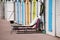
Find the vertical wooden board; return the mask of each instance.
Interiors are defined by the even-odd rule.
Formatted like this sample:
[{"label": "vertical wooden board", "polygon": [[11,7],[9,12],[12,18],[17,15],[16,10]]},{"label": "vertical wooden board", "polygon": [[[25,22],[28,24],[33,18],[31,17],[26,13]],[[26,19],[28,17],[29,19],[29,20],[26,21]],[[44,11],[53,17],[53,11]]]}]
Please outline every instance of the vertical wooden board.
[{"label": "vertical wooden board", "polygon": [[38,16],[40,16],[40,7],[41,3],[40,0],[38,0]]},{"label": "vertical wooden board", "polygon": [[38,18],[38,0],[36,2],[36,14]]},{"label": "vertical wooden board", "polygon": [[16,8],[17,4],[16,6],[17,3],[15,1],[15,21],[17,24],[17,6]]},{"label": "vertical wooden board", "polygon": [[13,20],[14,22],[14,3],[9,1],[8,0],[5,4],[5,11],[6,9],[5,13],[7,21],[9,21]]},{"label": "vertical wooden board", "polygon": [[22,5],[20,0],[18,0],[19,6],[19,24],[22,24]]},{"label": "vertical wooden board", "polygon": [[26,11],[27,11],[26,14],[26,25],[29,25],[30,23],[30,4],[29,0],[26,0],[26,8],[27,6]]},{"label": "vertical wooden board", "polygon": [[16,24],[18,19],[17,18],[17,0],[15,0],[15,20]]},{"label": "vertical wooden board", "polygon": [[29,0],[27,2],[27,25],[31,24],[30,23],[30,4]]},{"label": "vertical wooden board", "polygon": [[4,4],[4,8],[5,16],[5,20],[7,20],[7,11],[6,13],[7,9],[6,10],[7,6],[6,0],[5,0]]},{"label": "vertical wooden board", "polygon": [[18,19],[19,13],[17,13],[17,10],[18,6],[17,8],[18,5],[17,4],[19,3],[15,2],[15,9],[16,7],[15,11],[16,19],[16,23],[19,23],[19,17]]},{"label": "vertical wooden board", "polygon": [[20,2],[18,0],[15,2],[15,6],[16,10],[15,9],[16,13],[15,11],[16,17],[16,23],[21,24],[22,23],[21,20],[22,19],[20,15],[21,14],[20,11]]},{"label": "vertical wooden board", "polygon": [[25,8],[26,12],[24,13],[26,13],[25,18],[26,16],[25,23],[27,26],[27,0],[25,0],[25,6],[26,10]]},{"label": "vertical wooden board", "polygon": [[20,10],[19,8],[20,12],[20,18],[19,16],[20,20],[20,24],[24,24],[22,22],[22,4],[21,0],[19,1],[20,3]]},{"label": "vertical wooden board", "polygon": [[49,5],[48,14],[48,29],[51,33],[52,31],[52,0],[49,0],[49,4],[47,5]]},{"label": "vertical wooden board", "polygon": [[32,19],[33,21],[35,19],[37,15],[36,14],[36,0],[33,0],[33,8]]},{"label": "vertical wooden board", "polygon": [[[54,27],[55,23],[55,5],[54,7],[55,3],[54,5],[55,0],[46,0],[46,9],[45,7],[46,11],[45,10],[46,14],[46,34],[48,34],[54,36],[55,36],[55,25]],[[50,21],[49,22],[49,20],[50,20]]]},{"label": "vertical wooden board", "polygon": [[[56,36],[56,34],[55,34],[56,32],[55,31],[56,31],[55,25],[56,27],[59,26],[59,23],[58,22],[59,21],[59,17],[57,17],[57,15],[58,13],[56,14],[57,11],[59,11],[60,12],[59,10],[57,10],[57,8],[59,9],[60,7],[59,6],[60,4],[58,4],[56,5],[56,3],[60,3],[59,0],[56,1],[56,0],[46,0],[46,8],[45,9],[47,10],[45,12],[46,12],[46,34],[49,34],[49,35]],[[57,17],[57,20],[56,20],[56,17]],[[58,24],[57,26],[56,23]],[[49,21],[50,18],[50,21]],[[58,2],[57,2],[58,1]],[[58,7],[57,7],[58,6]],[[56,8],[56,9],[55,8]],[[56,10],[57,10],[57,11]],[[57,20],[58,20],[58,21]],[[57,21],[57,22],[56,21]]]},{"label": "vertical wooden board", "polygon": [[37,14],[37,17],[40,16],[40,0],[37,0],[36,5],[37,6],[36,9],[37,13],[36,11]]},{"label": "vertical wooden board", "polygon": [[[56,29],[56,36],[60,37],[60,0],[56,0],[55,5],[56,3],[56,15],[55,13],[56,17],[56,20],[55,18],[56,22],[56,26],[55,24],[56,28],[55,31]],[[54,5],[54,7],[55,7],[55,6]]]},{"label": "vertical wooden board", "polygon": [[32,21],[32,0],[30,0],[30,24]]},{"label": "vertical wooden board", "polygon": [[25,25],[25,4],[24,0],[22,0],[22,24]]},{"label": "vertical wooden board", "polygon": [[5,19],[7,19],[6,10],[7,6],[6,8],[7,5],[5,1],[4,5],[5,9],[4,8],[5,12],[4,10],[5,14]]},{"label": "vertical wooden board", "polygon": [[0,2],[0,18],[3,18],[4,14],[3,16],[3,9],[4,5],[3,7],[3,2]]},{"label": "vertical wooden board", "polygon": [[25,0],[25,26],[27,23],[27,0]]}]

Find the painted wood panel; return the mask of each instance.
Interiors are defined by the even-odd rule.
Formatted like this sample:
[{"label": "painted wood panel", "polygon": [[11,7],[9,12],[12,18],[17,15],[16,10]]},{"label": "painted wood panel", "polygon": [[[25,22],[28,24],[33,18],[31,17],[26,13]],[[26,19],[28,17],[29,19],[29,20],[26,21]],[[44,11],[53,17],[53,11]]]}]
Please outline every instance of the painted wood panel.
[{"label": "painted wood panel", "polygon": [[22,6],[20,2],[20,0],[15,0],[15,13],[16,19],[16,23],[21,24],[22,24],[22,17],[21,6]]},{"label": "painted wood panel", "polygon": [[23,1],[19,0],[20,4],[20,24],[24,24],[21,22],[23,21],[22,18],[22,2]]},{"label": "painted wood panel", "polygon": [[28,0],[30,1],[30,24],[32,21],[32,0]]},{"label": "painted wood panel", "polygon": [[56,0],[56,36],[60,37],[60,0]]},{"label": "painted wood panel", "polygon": [[[56,19],[55,14],[55,0],[46,0],[46,9],[45,7],[46,11],[45,9],[46,13],[46,17],[45,15],[46,19],[46,34],[48,34],[54,36],[55,36],[55,29],[56,31],[55,27],[56,23],[55,25],[55,17]],[[52,2],[52,3],[51,4],[51,2]],[[49,21],[49,19],[50,19],[50,20]]]},{"label": "painted wood panel", "polygon": [[36,0],[36,14],[38,18],[38,0]]},{"label": "painted wood panel", "polygon": [[6,20],[10,21],[14,21],[14,2],[12,1],[6,1],[5,4],[5,16]]},{"label": "painted wood panel", "polygon": [[24,0],[21,0],[22,4],[22,24],[25,25],[25,4]]},{"label": "painted wood panel", "polygon": [[26,0],[26,25],[29,25],[30,23],[30,4],[29,0]]},{"label": "painted wood panel", "polygon": [[40,7],[41,3],[40,0],[38,0],[37,7],[37,16],[40,16]]},{"label": "painted wood panel", "polygon": [[36,0],[33,0],[33,8],[32,19],[33,21],[35,19],[37,15],[36,10]]}]

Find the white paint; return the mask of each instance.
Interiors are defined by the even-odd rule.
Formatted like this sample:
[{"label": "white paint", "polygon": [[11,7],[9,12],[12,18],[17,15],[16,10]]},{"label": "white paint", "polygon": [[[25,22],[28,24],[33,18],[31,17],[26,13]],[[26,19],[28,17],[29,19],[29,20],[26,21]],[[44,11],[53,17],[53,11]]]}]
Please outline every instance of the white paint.
[{"label": "white paint", "polygon": [[56,0],[56,36],[60,37],[60,0]]},{"label": "white paint", "polygon": [[4,6],[5,4],[5,19],[8,21],[14,20],[14,2],[10,1],[6,1],[8,2],[5,2]]},{"label": "white paint", "polygon": [[38,16],[40,16],[40,4],[41,6],[40,0],[38,0]]},{"label": "white paint", "polygon": [[17,2],[15,2],[15,23],[17,23],[17,7],[16,6]]}]

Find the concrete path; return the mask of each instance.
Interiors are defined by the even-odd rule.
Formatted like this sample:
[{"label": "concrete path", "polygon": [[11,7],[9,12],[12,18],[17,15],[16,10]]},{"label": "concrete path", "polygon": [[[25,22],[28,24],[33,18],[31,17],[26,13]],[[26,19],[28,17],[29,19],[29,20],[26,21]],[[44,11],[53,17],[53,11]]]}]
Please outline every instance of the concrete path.
[{"label": "concrete path", "polygon": [[11,27],[9,23],[10,22],[8,22],[5,20],[0,19],[0,40],[60,40],[60,38],[55,37],[44,34],[39,33],[33,34],[16,34],[15,31],[12,35],[10,32]]}]

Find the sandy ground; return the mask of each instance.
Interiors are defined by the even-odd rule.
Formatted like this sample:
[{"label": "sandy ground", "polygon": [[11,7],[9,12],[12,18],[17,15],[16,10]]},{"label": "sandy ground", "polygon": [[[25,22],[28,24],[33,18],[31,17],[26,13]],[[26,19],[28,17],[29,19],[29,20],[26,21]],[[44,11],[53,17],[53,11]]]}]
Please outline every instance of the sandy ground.
[{"label": "sandy ground", "polygon": [[34,34],[35,33],[31,34],[16,34],[15,32],[11,34],[10,31],[11,33],[11,28],[10,23],[5,20],[0,19],[0,40],[60,40],[60,38],[55,37],[45,34],[38,33]]}]

